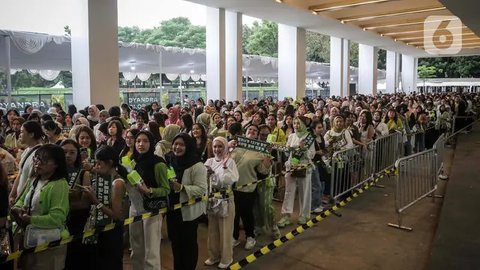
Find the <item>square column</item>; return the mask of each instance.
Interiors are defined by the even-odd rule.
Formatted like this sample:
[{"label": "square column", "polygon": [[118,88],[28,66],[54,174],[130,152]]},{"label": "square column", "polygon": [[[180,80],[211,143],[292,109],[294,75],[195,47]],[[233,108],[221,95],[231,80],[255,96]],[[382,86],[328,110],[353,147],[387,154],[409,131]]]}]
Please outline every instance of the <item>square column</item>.
[{"label": "square column", "polygon": [[305,58],[306,42],[305,38],[306,34],[305,29],[295,27],[281,24],[278,24],[278,76],[279,86],[278,99],[282,101],[285,97],[302,98],[305,96],[306,82],[305,84],[306,74],[306,56]]},{"label": "square column", "polygon": [[339,38],[331,36],[330,39],[330,96],[341,96],[341,97],[349,95],[350,71],[350,41],[343,38]]},{"label": "square column", "polygon": [[224,98],[226,97],[225,92],[225,17],[225,9],[221,8],[217,8],[207,7],[206,45],[206,69],[207,81],[206,85],[207,93],[207,99],[211,99],[214,100]]},{"label": "square column", "polygon": [[73,9],[77,12],[72,23],[72,42],[71,46],[72,64],[73,88],[73,102],[79,109],[87,106],[91,104],[102,104],[107,108],[115,105],[119,106],[119,68],[118,27],[117,0],[78,0],[71,3],[76,6]]},{"label": "square column", "polygon": [[377,95],[377,78],[378,74],[377,70],[378,54],[378,50],[376,47],[362,44],[359,44],[359,63],[358,86],[358,93],[366,95]]},{"label": "square column", "polygon": [[226,100],[229,101],[237,100],[241,101],[242,97],[242,15],[241,13],[226,11],[225,14],[225,40],[226,51],[225,68],[226,79],[225,84]]},{"label": "square column", "polygon": [[400,59],[400,54],[396,52],[392,51],[387,51],[386,60],[386,93],[396,93],[398,88],[399,88],[399,81]]},{"label": "square column", "polygon": [[401,67],[402,71],[401,75],[402,83],[402,90],[407,93],[411,93],[412,92],[417,91],[417,76],[418,60],[419,59],[412,56],[406,55],[402,55],[402,65]]}]

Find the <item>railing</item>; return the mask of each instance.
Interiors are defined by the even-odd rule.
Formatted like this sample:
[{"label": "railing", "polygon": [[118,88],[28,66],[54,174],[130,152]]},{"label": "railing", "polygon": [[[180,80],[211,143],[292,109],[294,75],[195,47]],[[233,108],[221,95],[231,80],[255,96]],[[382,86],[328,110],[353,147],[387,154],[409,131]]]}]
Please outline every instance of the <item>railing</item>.
[{"label": "railing", "polygon": [[379,138],[369,143],[364,147],[360,146],[335,152],[332,157],[331,162],[331,195],[334,200],[338,199],[363,185],[373,177],[375,173],[380,172],[393,166],[395,160],[404,152],[399,150],[399,144],[403,145],[401,133],[393,133]]},{"label": "railing", "polygon": [[445,180],[448,179],[444,164],[446,153],[445,144],[451,143],[451,139],[461,132],[471,128],[475,121],[468,123],[462,123],[461,128],[455,128],[455,122],[458,123],[455,119],[472,119],[472,116],[464,117],[454,117],[453,132],[447,134],[441,134],[434,144],[432,149],[421,152],[405,157],[398,159],[395,164],[396,173],[395,190],[395,208],[398,220],[398,224],[389,223],[388,225],[400,229],[411,231],[413,229],[402,225],[402,213],[408,208],[412,206],[427,196],[431,196],[433,201],[437,197],[442,197],[434,194],[437,188],[439,179]]},{"label": "railing", "polygon": [[396,171],[395,184],[395,207],[398,220],[398,224],[389,223],[388,225],[393,227],[410,231],[413,228],[402,226],[402,213],[408,208],[429,195],[434,193],[437,188],[438,158],[437,149],[433,148],[422,152],[398,159],[395,164]]}]

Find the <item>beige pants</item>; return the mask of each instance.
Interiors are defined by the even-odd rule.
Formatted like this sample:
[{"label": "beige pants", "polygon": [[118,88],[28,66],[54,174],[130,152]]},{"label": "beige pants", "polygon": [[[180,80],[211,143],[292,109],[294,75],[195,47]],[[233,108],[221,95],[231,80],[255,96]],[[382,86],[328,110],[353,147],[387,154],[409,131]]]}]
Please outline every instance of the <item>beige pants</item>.
[{"label": "beige pants", "polygon": [[[133,270],[161,270],[160,244],[161,240],[162,215],[158,215],[145,220],[133,223],[129,225],[129,239],[132,250],[131,257]],[[130,216],[139,215],[130,210]]]},{"label": "beige pants", "polygon": [[65,265],[65,261],[67,250],[67,245],[64,245],[53,248],[37,253],[32,253],[24,255],[20,259],[20,266],[22,270],[60,270],[64,269]]},{"label": "beige pants", "polygon": [[220,260],[221,263],[226,264],[231,263],[233,256],[233,247],[232,243],[233,235],[233,226],[235,214],[235,207],[233,195],[232,193],[229,198],[228,211],[228,217],[220,217],[216,215],[208,214],[208,252],[210,259],[215,260],[221,259]]}]

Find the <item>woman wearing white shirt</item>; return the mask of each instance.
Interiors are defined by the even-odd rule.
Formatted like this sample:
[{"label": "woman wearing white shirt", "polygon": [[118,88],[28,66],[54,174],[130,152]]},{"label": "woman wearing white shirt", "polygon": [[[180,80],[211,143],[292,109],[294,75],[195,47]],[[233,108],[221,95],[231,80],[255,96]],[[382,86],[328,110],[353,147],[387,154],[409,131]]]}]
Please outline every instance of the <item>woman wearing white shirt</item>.
[{"label": "woman wearing white shirt", "polygon": [[[290,216],[293,212],[294,201],[297,185],[299,189],[299,204],[300,210],[298,222],[299,225],[305,225],[310,216],[311,208],[311,186],[312,166],[294,171],[286,174],[285,179],[285,193],[281,211],[282,217],[277,224],[281,228],[291,224]],[[286,146],[296,149],[309,148],[304,150],[298,155],[291,152],[286,164],[286,170],[294,169],[308,164],[312,164],[312,160],[315,155],[315,148],[313,143],[310,145],[305,145],[305,140],[309,133],[305,123],[305,117],[299,116],[293,120],[293,125],[295,133],[289,135]]]},{"label": "woman wearing white shirt", "polygon": [[36,151],[40,146],[42,139],[44,135],[41,125],[37,122],[33,121],[26,121],[22,126],[20,132],[20,142],[28,147],[22,153],[19,165],[19,174],[15,180],[11,191],[9,197],[9,201],[11,205],[17,200],[17,196],[21,195],[23,191],[28,180],[32,174],[33,168],[33,158]]},{"label": "woman wearing white shirt", "polygon": [[[229,197],[225,199],[221,198],[211,198],[208,214],[209,225],[208,226],[208,251],[209,257],[205,262],[206,265],[214,265],[219,261],[218,268],[225,269],[229,267],[233,260],[233,244],[232,246],[233,225],[235,214],[235,207],[233,193],[230,192]],[[222,137],[216,137],[213,141],[213,148],[214,158],[210,158],[204,163],[208,170],[209,180],[209,190],[215,192],[228,190],[239,179],[239,175],[236,164],[229,156],[228,141]]]},{"label": "woman wearing white shirt", "polygon": [[388,125],[383,122],[382,121],[382,112],[378,110],[374,112],[373,117],[373,121],[375,132],[376,137],[385,136],[389,134]]}]

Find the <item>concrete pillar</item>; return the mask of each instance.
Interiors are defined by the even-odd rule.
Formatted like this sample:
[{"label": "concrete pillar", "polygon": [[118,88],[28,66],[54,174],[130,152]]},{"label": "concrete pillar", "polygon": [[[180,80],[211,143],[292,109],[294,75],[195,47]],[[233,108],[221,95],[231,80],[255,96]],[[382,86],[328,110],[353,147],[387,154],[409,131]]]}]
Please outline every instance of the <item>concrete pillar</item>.
[{"label": "concrete pillar", "polygon": [[226,11],[225,14],[225,44],[226,50],[225,69],[226,79],[225,83],[226,87],[225,91],[226,93],[226,101],[242,100],[242,15],[241,13]]},{"label": "concrete pillar", "polygon": [[386,93],[396,93],[396,92],[399,87],[399,80],[400,58],[400,54],[396,52],[392,51],[387,51],[386,60]]},{"label": "concrete pillar", "polygon": [[7,93],[11,93],[12,89],[11,78],[11,40],[9,35],[3,37],[0,41],[4,44],[4,51],[0,53],[3,54],[3,57],[0,54],[0,57],[5,59],[6,66],[5,67],[4,73],[6,78],[6,91]]},{"label": "concrete pillar", "polygon": [[402,90],[407,93],[411,93],[412,92],[417,91],[417,76],[418,60],[419,59],[412,56],[406,55],[402,55],[402,71],[401,75],[402,83]]},{"label": "concrete pillar", "polygon": [[295,27],[281,24],[278,24],[278,76],[279,86],[278,99],[282,101],[285,97],[302,98],[305,96],[306,63],[305,52],[306,45],[305,40],[306,33],[305,29]]},{"label": "concrete pillar", "polygon": [[103,104],[107,108],[115,105],[119,105],[119,59],[118,38],[117,34],[118,30],[117,0],[80,0],[72,2],[76,12],[72,24],[72,43],[71,47],[72,61],[73,89],[73,101],[77,108],[82,108],[91,104]]},{"label": "concrete pillar", "polygon": [[330,96],[349,96],[350,72],[350,41],[343,38],[339,38],[331,36],[330,39]]},{"label": "concrete pillar", "polygon": [[359,63],[358,86],[358,93],[366,95],[377,95],[377,79],[378,71],[377,73],[378,52],[378,48],[369,45],[359,44]]},{"label": "concrete pillar", "polygon": [[225,98],[225,32],[225,10],[222,8],[217,8],[207,7],[206,45],[206,69],[207,81],[206,85],[207,93],[207,99],[217,100],[218,99]]}]

